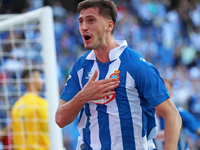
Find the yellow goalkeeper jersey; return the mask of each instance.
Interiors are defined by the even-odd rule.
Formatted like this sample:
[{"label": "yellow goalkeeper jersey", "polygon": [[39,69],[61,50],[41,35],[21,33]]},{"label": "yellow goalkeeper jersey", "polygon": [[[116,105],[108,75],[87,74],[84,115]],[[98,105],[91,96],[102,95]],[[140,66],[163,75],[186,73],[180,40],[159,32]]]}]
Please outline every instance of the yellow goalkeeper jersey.
[{"label": "yellow goalkeeper jersey", "polygon": [[39,96],[35,94],[31,93],[27,93],[24,95],[14,104],[11,115],[12,119],[12,124],[13,142],[14,150],[49,150],[50,148],[49,130],[48,123],[48,104],[46,100]]}]

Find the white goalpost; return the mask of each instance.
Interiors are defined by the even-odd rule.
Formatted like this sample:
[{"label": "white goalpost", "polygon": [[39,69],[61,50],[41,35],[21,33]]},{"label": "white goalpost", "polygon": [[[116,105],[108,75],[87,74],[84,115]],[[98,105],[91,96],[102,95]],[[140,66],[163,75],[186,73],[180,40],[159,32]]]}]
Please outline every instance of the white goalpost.
[{"label": "white goalpost", "polygon": [[[55,114],[59,101],[59,91],[57,73],[57,68],[56,55],[54,33],[52,8],[48,6],[26,13],[17,15],[3,15],[0,21],[0,111],[4,112],[8,115],[9,108],[11,107],[16,100],[22,96],[23,92],[21,89],[23,89],[20,78],[20,73],[22,70],[22,68],[36,68],[42,70],[44,78],[44,83],[45,89],[43,94],[45,98],[48,102],[49,108],[49,125],[51,145],[51,150],[63,150],[62,130],[56,125],[55,120]],[[6,120],[1,118],[0,123],[2,123]]]}]

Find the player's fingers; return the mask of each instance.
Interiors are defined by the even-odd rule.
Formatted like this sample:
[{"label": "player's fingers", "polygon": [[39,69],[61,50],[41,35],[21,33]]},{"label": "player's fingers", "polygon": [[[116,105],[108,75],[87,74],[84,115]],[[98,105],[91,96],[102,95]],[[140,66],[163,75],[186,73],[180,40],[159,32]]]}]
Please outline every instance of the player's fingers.
[{"label": "player's fingers", "polygon": [[114,94],[116,93],[113,89],[113,91],[105,92],[103,95],[102,93],[102,97],[106,97]]},{"label": "player's fingers", "polygon": [[119,85],[119,83],[114,83],[116,84],[112,84],[103,88],[103,92],[108,92],[106,91],[112,90],[118,87]]},{"label": "player's fingers", "polygon": [[121,82],[117,80],[111,81],[111,80],[107,82],[103,84],[102,84],[105,88],[108,87],[115,85],[119,85],[120,83]]},{"label": "player's fingers", "polygon": [[97,77],[98,73],[98,71],[96,69],[91,79],[89,80],[91,81],[95,81]]},{"label": "player's fingers", "polygon": [[100,80],[98,81],[102,84],[107,84],[107,83],[115,81],[115,82],[119,80],[115,78],[109,78],[107,79]]}]

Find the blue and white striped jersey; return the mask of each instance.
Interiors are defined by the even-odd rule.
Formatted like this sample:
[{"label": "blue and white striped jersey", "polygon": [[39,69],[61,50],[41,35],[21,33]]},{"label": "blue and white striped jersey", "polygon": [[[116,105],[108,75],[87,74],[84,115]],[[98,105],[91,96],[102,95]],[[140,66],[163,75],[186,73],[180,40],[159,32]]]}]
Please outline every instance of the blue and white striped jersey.
[{"label": "blue and white striped jersey", "polygon": [[78,127],[80,135],[77,147],[77,149],[94,150],[147,150],[147,140],[151,139],[156,136],[155,127],[156,125],[154,116],[155,112],[154,107],[158,105],[169,98],[169,95],[165,87],[164,82],[156,68],[151,64],[149,63],[135,51],[129,48],[126,41],[117,41],[120,45],[120,46],[111,50],[109,54],[110,62],[104,64],[99,62],[96,58],[93,50],[80,57],[75,63],[73,67],[68,80],[61,96],[61,99],[68,101],[72,99],[84,86],[92,76],[96,69],[98,72],[97,80],[116,77],[120,80],[120,85],[115,90],[116,94],[104,98],[100,100],[93,100],[88,102],[81,111],[79,117],[80,117]]}]

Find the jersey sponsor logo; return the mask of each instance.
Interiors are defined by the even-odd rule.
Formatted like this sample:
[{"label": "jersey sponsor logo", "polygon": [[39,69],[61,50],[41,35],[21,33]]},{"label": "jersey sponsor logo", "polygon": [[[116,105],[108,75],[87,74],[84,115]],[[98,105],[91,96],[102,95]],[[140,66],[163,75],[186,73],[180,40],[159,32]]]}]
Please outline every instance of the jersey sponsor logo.
[{"label": "jersey sponsor logo", "polygon": [[[101,99],[97,100],[91,100],[91,102],[97,104],[104,105],[108,103],[113,100],[116,96],[116,92],[115,94],[107,96]],[[110,90],[112,91],[107,91],[110,92],[115,90]]]},{"label": "jersey sponsor logo", "polygon": [[[99,100],[91,100],[92,103],[104,105],[108,103],[113,100],[116,96],[116,92],[115,94],[107,96]],[[115,78],[119,80],[120,80],[120,76],[119,75],[120,71],[119,70],[115,70],[114,73],[113,72],[110,76],[110,78]],[[114,91],[114,89],[109,91],[108,92]]]}]

